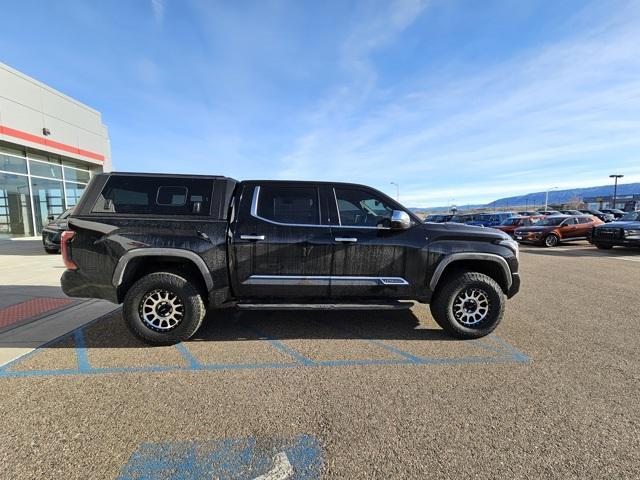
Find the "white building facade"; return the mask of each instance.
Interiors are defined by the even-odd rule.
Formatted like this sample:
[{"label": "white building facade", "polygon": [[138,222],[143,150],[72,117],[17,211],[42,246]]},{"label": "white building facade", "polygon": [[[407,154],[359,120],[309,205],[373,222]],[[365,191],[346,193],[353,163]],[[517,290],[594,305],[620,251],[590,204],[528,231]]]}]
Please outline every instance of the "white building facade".
[{"label": "white building facade", "polygon": [[76,204],[92,175],[99,172],[111,170],[110,146],[107,127],[103,123],[99,112],[0,62],[0,238],[38,235],[50,215],[56,216]]}]

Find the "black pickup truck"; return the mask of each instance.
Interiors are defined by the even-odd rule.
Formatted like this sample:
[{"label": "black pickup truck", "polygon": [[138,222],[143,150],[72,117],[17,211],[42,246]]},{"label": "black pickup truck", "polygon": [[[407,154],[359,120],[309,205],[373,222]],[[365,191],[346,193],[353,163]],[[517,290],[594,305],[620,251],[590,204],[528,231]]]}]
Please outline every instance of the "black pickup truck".
[{"label": "black pickup truck", "polygon": [[403,299],[429,303],[434,318],[445,331],[459,338],[478,338],[493,331],[503,316],[506,300],[519,292],[518,244],[498,230],[450,223],[425,223],[403,206],[375,189],[356,184],[300,181],[236,181],[227,177],[182,175],[115,173],[95,175],[74,211],[61,241],[66,269],[60,283],[68,296],[101,298],[123,305],[123,317],[131,331],[149,344],[173,344],[189,338],[197,331],[207,310],[226,307],[250,309],[391,308],[407,306]]}]

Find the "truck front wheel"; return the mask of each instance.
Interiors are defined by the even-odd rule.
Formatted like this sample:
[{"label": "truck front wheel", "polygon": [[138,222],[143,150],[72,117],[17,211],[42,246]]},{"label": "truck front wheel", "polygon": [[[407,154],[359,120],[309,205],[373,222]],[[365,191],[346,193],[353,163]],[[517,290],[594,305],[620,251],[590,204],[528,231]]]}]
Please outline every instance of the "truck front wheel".
[{"label": "truck front wheel", "polygon": [[158,272],[146,275],[134,283],[125,296],[123,306],[123,316],[126,324],[133,334],[146,343],[152,345],[172,345],[188,339],[197,331],[201,324],[205,314],[205,308],[201,297],[197,290],[183,277],[174,273]]},{"label": "truck front wheel", "polygon": [[504,315],[505,301],[504,293],[498,284],[489,276],[475,272],[461,272],[450,274],[436,292],[430,306],[432,315],[437,323],[448,333],[456,338],[467,339],[479,338],[487,335],[495,329]]}]

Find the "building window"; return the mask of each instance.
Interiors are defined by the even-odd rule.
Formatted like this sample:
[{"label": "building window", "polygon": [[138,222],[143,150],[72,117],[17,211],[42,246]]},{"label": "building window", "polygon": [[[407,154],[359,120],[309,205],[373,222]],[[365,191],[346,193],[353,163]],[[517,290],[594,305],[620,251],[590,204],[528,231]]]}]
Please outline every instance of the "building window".
[{"label": "building window", "polygon": [[65,180],[67,181],[88,183],[90,179],[90,172],[87,170],[80,170],[75,168],[71,168],[64,166],[64,172]]},{"label": "building window", "polygon": [[56,217],[62,213],[65,209],[62,181],[32,178],[31,182],[33,207],[35,212],[36,228],[38,232],[48,223],[47,217],[51,215]]},{"label": "building window", "polygon": [[52,163],[29,160],[29,164],[31,175],[34,176],[44,177],[56,179],[62,179],[62,167],[58,165]]},{"label": "building window", "polygon": [[6,154],[0,151],[0,171],[10,172],[14,173],[27,174],[27,166],[26,159],[11,155]]},{"label": "building window", "polygon": [[29,193],[28,177],[10,174],[0,173],[0,236],[29,236],[34,234]]},{"label": "building window", "polygon": [[78,204],[81,196],[86,188],[86,185],[77,183],[65,182],[66,202],[66,207],[70,208]]}]

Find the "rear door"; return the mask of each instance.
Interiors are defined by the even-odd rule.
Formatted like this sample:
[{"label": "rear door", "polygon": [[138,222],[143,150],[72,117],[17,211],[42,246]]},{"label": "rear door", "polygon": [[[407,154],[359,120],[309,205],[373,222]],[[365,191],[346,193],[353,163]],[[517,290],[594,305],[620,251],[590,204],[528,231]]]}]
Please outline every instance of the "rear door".
[{"label": "rear door", "polygon": [[590,233],[594,223],[592,218],[584,216],[578,218],[577,230],[577,237],[587,237]]},{"label": "rear door", "polygon": [[329,293],[331,269],[332,245],[331,231],[325,211],[321,208],[319,187],[315,184],[302,182],[272,182],[254,183],[244,183],[237,216],[233,219],[231,228],[233,256],[230,268],[234,290],[238,296],[249,299],[304,298],[326,297]]},{"label": "rear door", "polygon": [[424,230],[414,227],[404,230],[391,230],[386,227],[394,209],[404,210],[401,206],[372,189],[356,186],[337,185],[329,190],[329,196],[330,217],[338,219],[332,226],[331,231],[334,243],[333,266],[333,274],[331,278],[331,297],[370,298],[411,298],[417,289],[424,284],[424,269],[426,252]]}]

